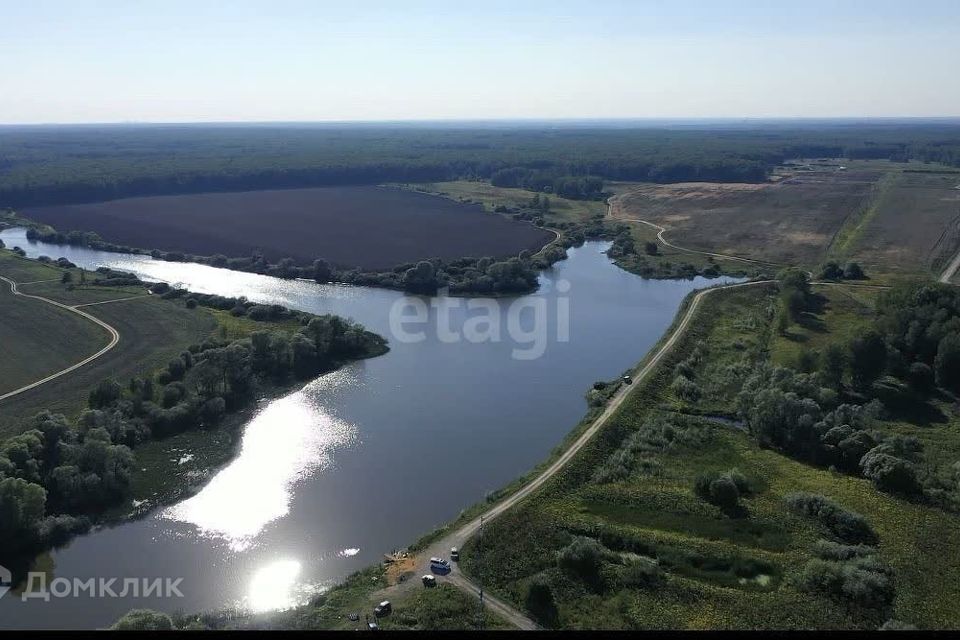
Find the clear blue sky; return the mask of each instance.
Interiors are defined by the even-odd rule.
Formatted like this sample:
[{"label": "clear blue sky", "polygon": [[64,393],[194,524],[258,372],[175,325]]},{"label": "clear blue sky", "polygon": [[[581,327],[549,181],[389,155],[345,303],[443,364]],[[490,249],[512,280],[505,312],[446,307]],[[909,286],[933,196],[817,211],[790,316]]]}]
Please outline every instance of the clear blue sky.
[{"label": "clear blue sky", "polygon": [[259,0],[156,0],[0,0],[0,123],[149,121],[342,120],[501,118],[960,116],[960,0],[799,0],[699,0],[473,1]]}]

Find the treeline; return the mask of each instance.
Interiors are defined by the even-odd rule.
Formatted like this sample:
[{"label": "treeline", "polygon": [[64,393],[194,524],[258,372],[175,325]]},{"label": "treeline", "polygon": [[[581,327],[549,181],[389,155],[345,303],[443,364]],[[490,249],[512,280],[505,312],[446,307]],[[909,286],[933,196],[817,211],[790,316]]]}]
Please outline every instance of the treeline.
[{"label": "treeline", "polygon": [[[128,500],[134,460],[132,449],[146,440],[169,436],[183,431],[214,426],[228,414],[249,404],[260,387],[313,378],[350,360],[375,356],[387,351],[384,339],[352,322],[332,315],[305,317],[299,331],[256,331],[246,338],[230,341],[211,338],[186,350],[155,375],[129,380],[125,386],[112,379],[103,380],[89,393],[88,406],[75,423],[46,411],[37,415],[30,430],[0,444],[0,561],[8,567],[18,566],[29,555],[47,547],[64,543],[72,534],[86,530],[99,514]],[[246,306],[243,301],[183,293],[199,304],[244,306],[251,317],[258,306]],[[280,313],[269,307],[272,317]]]},{"label": "treeline", "polygon": [[7,127],[0,132],[0,206],[18,207],[95,201],[135,196],[359,184],[435,182],[462,178],[531,185],[540,192],[547,187],[568,197],[597,197],[599,180],[755,182],[765,180],[771,169],[789,158],[830,157],[913,159],[960,166],[960,126],[949,124],[858,125],[825,123],[818,125],[710,125],[667,128],[640,125],[602,126],[461,126],[343,125]]},{"label": "treeline", "polygon": [[510,188],[521,188],[533,191],[552,193],[569,199],[595,200],[603,197],[603,179],[595,176],[581,176],[559,175],[557,171],[549,171],[519,167],[511,167],[496,171],[490,176],[490,181],[493,186]]},{"label": "treeline", "polygon": [[[869,478],[879,490],[953,510],[960,510],[960,462],[940,468],[924,457],[924,447],[918,438],[884,434],[879,421],[889,411],[911,410],[940,394],[960,394],[960,296],[952,286],[932,285],[903,285],[881,296],[875,325],[846,344],[833,344],[807,364],[810,374],[762,364],[746,379],[737,401],[740,412],[758,443],[810,463]],[[794,270],[781,274],[784,304],[797,307],[808,303],[810,293],[803,277]]]}]

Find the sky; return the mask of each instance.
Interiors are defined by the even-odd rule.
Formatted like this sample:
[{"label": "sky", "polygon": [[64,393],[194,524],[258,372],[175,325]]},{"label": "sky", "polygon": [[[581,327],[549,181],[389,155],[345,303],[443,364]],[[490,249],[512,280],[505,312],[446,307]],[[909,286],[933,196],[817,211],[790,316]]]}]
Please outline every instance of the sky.
[{"label": "sky", "polygon": [[0,0],[0,123],[309,121],[561,118],[731,118],[960,116],[960,0],[805,0],[798,2],[755,0],[551,0],[420,1],[312,0],[154,0]]}]

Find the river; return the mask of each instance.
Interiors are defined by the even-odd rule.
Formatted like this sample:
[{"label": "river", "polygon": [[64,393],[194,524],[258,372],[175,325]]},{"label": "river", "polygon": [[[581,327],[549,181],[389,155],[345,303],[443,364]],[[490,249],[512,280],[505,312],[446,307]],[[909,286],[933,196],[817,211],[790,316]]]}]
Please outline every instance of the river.
[{"label": "river", "polygon": [[205,293],[238,296],[315,313],[332,313],[353,319],[389,339],[391,351],[384,356],[352,364],[262,406],[245,427],[239,455],[192,498],[134,521],[95,531],[52,553],[52,576],[75,580],[117,578],[114,590],[119,593],[124,579],[176,578],[181,597],[56,597],[23,601],[14,592],[0,598],[0,628],[90,628],[106,626],[131,608],[151,608],[168,612],[235,607],[266,610],[294,605],[355,570],[380,560],[383,553],[410,543],[544,460],[587,411],[584,395],[594,381],[614,378],[639,361],[668,328],[683,298],[692,290],[728,280],[645,280],[615,267],[603,252],[607,244],[592,242],[569,251],[569,257],[540,275],[541,289],[533,295],[487,301],[440,298],[443,303],[387,290],[284,280],[187,263],[169,263],[139,256],[28,242],[20,229],[0,232],[7,247],[20,246],[31,256],[65,257],[86,269],[106,266]]}]

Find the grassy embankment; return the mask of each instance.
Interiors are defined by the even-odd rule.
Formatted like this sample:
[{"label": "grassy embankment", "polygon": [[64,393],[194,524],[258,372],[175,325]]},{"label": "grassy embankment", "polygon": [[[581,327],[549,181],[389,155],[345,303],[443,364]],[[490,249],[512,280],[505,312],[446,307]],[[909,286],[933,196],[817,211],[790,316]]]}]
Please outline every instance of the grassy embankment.
[{"label": "grassy embankment", "polygon": [[[892,617],[923,627],[949,627],[960,623],[955,605],[960,575],[960,518],[880,493],[867,481],[800,463],[759,446],[738,428],[693,415],[732,414],[737,378],[729,372],[772,358],[790,362],[798,335],[816,341],[841,340],[869,317],[848,304],[844,293],[824,287],[824,307],[785,339],[770,330],[771,291],[758,288],[722,292],[708,298],[678,349],[626,402],[614,419],[574,461],[531,499],[486,527],[482,554],[475,539],[465,550],[463,568],[475,576],[481,567],[486,586],[523,610],[528,586],[535,577],[551,585],[557,612],[547,624],[568,628],[676,628],[781,627],[820,628],[877,627],[884,621],[877,612],[859,610],[827,597],[800,591],[793,580],[811,556],[811,546],[826,532],[786,509],[782,497],[797,490],[821,493],[864,515],[880,536],[880,557],[895,571],[896,597]],[[598,483],[594,475],[628,435],[656,418],[669,422],[679,436],[656,455],[653,463],[634,468],[624,480]],[[753,495],[744,501],[745,511],[732,518],[693,495],[694,480],[700,473],[738,468],[753,486]],[[609,548],[595,583],[584,583],[557,567],[557,555],[578,534],[602,540]],[[698,347],[704,357],[695,374],[704,394],[695,402],[685,402],[669,391],[674,367]],[[637,556],[655,557],[664,573],[662,585],[650,588],[630,581],[628,566],[643,560]],[[932,425],[940,438],[956,433],[955,416],[949,425]],[[884,430],[906,428],[899,423],[884,423]]]},{"label": "grassy embankment", "polygon": [[[115,327],[121,336],[119,343],[100,358],[69,374],[16,396],[0,401],[0,438],[16,435],[24,429],[24,423],[40,410],[47,409],[73,418],[85,407],[89,391],[103,379],[111,377],[123,383],[130,378],[157,370],[192,344],[199,342],[217,331],[218,319],[206,309],[186,309],[182,302],[152,296],[83,308],[89,313]],[[70,365],[94,353],[108,343],[109,337],[102,328],[74,314],[41,301],[11,296],[7,283],[0,283],[4,302],[0,307],[0,326],[4,355],[0,368],[16,371],[34,371],[36,375],[18,374],[23,384],[5,381],[4,387],[16,388]],[[20,257],[7,250],[0,250],[0,274],[17,282],[54,281],[18,287],[23,293],[39,295],[70,305],[85,304],[147,294],[142,287],[100,287],[92,284],[97,274],[86,272],[87,284],[79,284],[79,269],[72,269],[75,287],[72,291],[58,281],[65,270]]]}]

